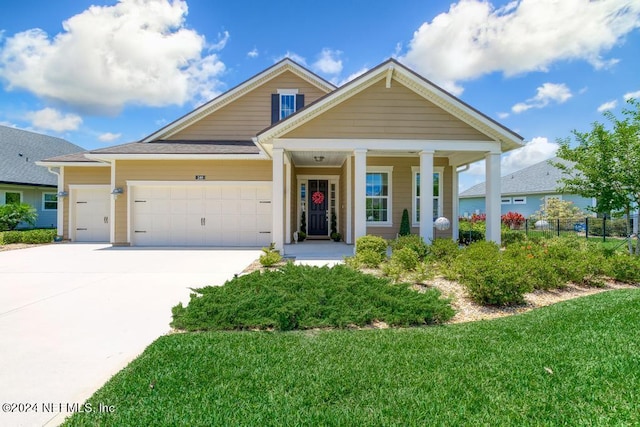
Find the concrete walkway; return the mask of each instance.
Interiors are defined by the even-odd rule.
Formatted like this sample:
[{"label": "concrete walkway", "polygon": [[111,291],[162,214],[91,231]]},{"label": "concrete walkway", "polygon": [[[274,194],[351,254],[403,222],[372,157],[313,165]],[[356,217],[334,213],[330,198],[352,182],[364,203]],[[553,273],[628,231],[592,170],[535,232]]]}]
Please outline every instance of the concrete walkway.
[{"label": "concrete walkway", "polygon": [[336,242],[325,240],[308,240],[295,244],[285,245],[284,252],[287,257],[295,257],[295,264],[322,266],[326,265],[331,266],[338,264],[343,263],[345,256],[353,256],[354,252],[354,246],[340,242]]},{"label": "concrete walkway", "polygon": [[241,271],[260,255],[260,250],[165,249],[112,248],[108,245],[82,244],[56,244],[0,253],[0,402],[3,406],[0,415],[0,426],[49,426],[61,423],[75,403],[79,406],[111,377],[137,356],[158,337],[170,330],[171,308],[179,302],[188,303],[190,287],[221,284]]}]

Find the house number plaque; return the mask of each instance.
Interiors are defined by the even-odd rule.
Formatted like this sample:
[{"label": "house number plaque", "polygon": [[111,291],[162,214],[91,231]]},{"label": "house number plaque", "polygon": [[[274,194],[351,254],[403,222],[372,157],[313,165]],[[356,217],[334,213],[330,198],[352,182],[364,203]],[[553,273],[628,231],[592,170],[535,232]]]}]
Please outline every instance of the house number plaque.
[{"label": "house number plaque", "polygon": [[204,175],[195,175],[195,180],[205,180],[206,176]]}]

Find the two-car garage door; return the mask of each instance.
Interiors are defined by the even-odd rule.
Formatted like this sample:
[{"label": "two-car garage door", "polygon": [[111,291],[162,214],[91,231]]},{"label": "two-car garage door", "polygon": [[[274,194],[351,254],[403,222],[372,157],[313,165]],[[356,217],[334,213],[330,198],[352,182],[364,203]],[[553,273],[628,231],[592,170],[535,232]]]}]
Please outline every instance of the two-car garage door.
[{"label": "two-car garage door", "polygon": [[130,232],[131,244],[138,246],[232,246],[243,247],[267,246],[271,242],[272,212],[270,183],[248,183],[232,184],[219,183],[208,185],[168,185],[158,184],[150,185],[140,184],[131,187],[130,204]]}]

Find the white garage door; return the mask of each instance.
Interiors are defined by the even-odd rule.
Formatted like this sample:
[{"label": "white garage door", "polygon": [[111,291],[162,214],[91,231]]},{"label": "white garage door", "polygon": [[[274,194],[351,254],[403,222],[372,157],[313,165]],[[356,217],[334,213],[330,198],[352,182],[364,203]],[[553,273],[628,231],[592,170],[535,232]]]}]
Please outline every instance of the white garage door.
[{"label": "white garage door", "polygon": [[74,189],[71,201],[73,205],[73,219],[72,240],[79,242],[108,242],[110,237],[110,195],[108,187],[102,188],[93,187],[89,189]]},{"label": "white garage door", "polygon": [[237,184],[148,186],[142,185],[132,187],[131,210],[131,232],[132,244],[139,246],[229,246],[244,247],[267,246],[271,241],[271,184]]}]

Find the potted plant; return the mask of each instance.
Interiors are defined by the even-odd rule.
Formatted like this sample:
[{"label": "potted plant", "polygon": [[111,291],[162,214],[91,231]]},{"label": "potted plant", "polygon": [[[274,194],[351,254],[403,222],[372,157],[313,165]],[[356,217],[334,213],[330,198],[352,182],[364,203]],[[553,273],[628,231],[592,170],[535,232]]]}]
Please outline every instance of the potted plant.
[{"label": "potted plant", "polygon": [[332,240],[334,240],[336,242],[340,242],[342,237],[340,233],[338,232],[332,232],[330,236]]},{"label": "potted plant", "polygon": [[300,242],[304,241],[306,238],[306,233],[303,231],[298,231],[297,234],[297,241]]}]

